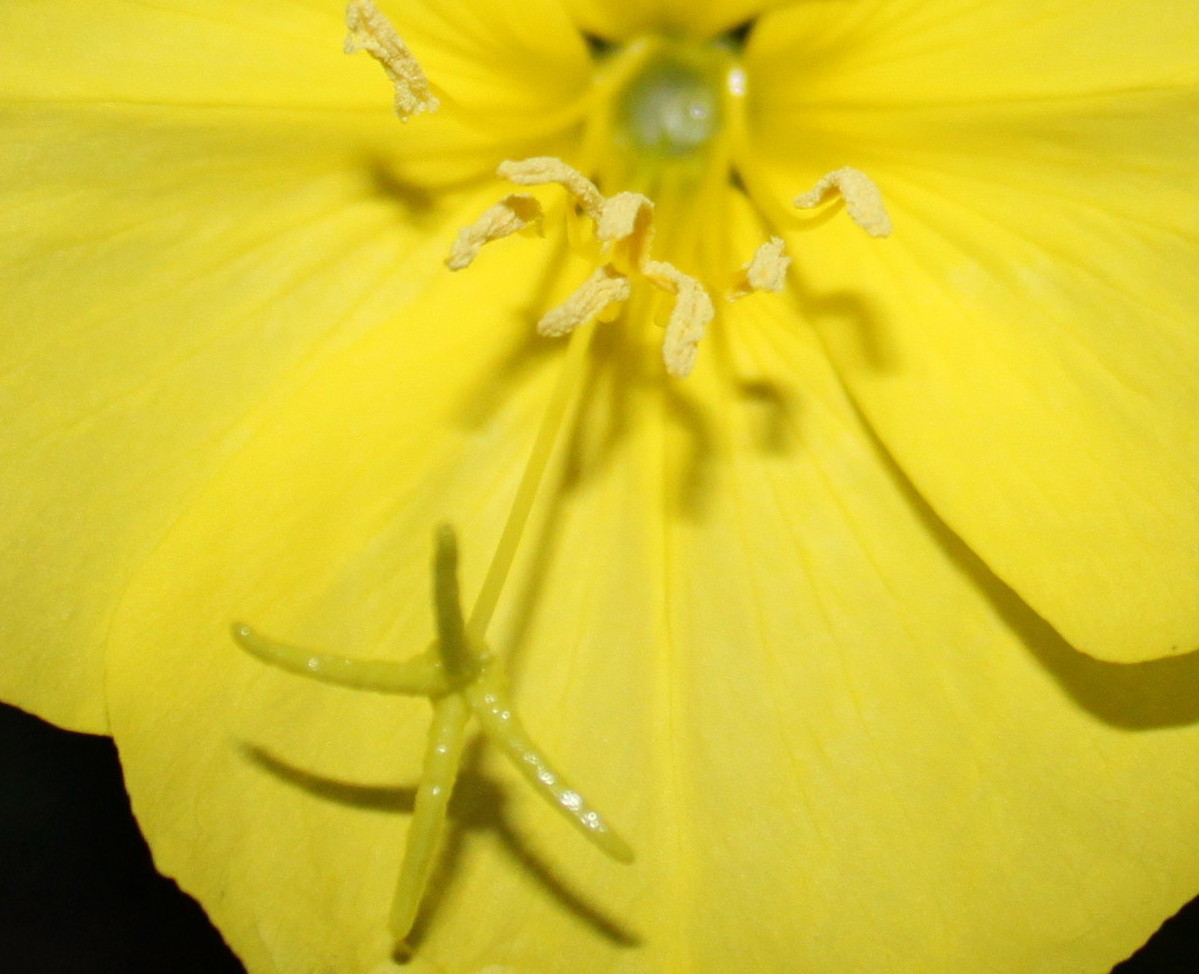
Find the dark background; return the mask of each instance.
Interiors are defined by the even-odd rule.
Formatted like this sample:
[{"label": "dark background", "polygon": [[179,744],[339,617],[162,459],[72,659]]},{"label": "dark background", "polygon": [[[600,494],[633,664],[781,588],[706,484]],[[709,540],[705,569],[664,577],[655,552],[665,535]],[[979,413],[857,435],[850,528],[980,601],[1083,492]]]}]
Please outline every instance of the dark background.
[{"label": "dark background", "polygon": [[[196,904],[153,870],[147,849],[132,818],[113,745],[109,739],[65,733],[19,711],[0,705],[0,970],[8,974],[245,974]],[[1196,974],[1199,970],[1199,898],[1172,920],[1133,958],[1117,966],[1113,974]]]}]

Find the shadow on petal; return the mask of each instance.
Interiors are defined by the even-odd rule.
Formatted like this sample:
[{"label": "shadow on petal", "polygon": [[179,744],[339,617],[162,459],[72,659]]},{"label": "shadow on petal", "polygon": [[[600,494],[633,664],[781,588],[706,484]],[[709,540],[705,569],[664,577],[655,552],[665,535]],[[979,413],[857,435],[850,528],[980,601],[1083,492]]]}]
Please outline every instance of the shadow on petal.
[{"label": "shadow on petal", "polygon": [[[430,884],[431,893],[410,938],[414,947],[423,939],[430,919],[436,915],[437,904],[447,890],[454,868],[462,857],[464,829],[489,828],[496,832],[506,852],[564,908],[600,936],[622,947],[641,946],[642,938],[570,886],[569,881],[556,872],[550,864],[532,851],[506,821],[503,810],[505,799],[501,788],[490,779],[474,771],[464,773],[457,785],[450,807],[450,817],[465,828],[451,829],[441,861]],[[466,763],[472,767],[478,763],[479,748],[476,744]]]},{"label": "shadow on petal", "polygon": [[858,292],[850,290],[830,291],[815,293],[803,281],[797,272],[792,271],[791,279],[806,320],[820,325],[823,332],[832,337],[840,331],[846,337],[836,340],[844,352],[852,352],[855,363],[863,368],[880,374],[896,371],[899,358],[898,348],[894,337],[888,333],[884,315],[880,313]]},{"label": "shadow on petal", "polygon": [[1076,705],[1108,724],[1131,731],[1183,726],[1199,722],[1199,652],[1133,664],[1110,663],[1096,659],[1070,646],[1047,621],[1039,616],[945,525],[909,485],[904,485],[947,555],[978,583],[980,588],[1002,618]]},{"label": "shadow on petal", "polygon": [[363,162],[363,169],[368,178],[374,194],[394,202],[405,220],[417,222],[427,220],[437,212],[438,196],[427,188],[406,180],[398,174],[390,160],[377,156],[367,156]]},{"label": "shadow on petal", "polygon": [[[1071,646],[1009,586],[943,522],[901,470],[877,436],[870,431],[874,444],[897,486],[950,561],[973,580],[1001,618],[1077,706],[1111,726],[1129,730],[1151,730],[1199,723],[1199,651],[1130,665],[1100,661]],[[865,417],[858,413],[865,428],[870,429]]]},{"label": "shadow on petal", "polygon": [[277,757],[267,750],[256,745],[242,743],[240,749],[243,756],[264,771],[320,799],[353,808],[410,814],[414,807],[416,787],[399,787],[375,785],[365,785],[314,775]]},{"label": "shadow on petal", "polygon": [[936,514],[892,462],[888,462],[899,485],[951,561],[974,580],[1000,616],[1075,704],[1107,724],[1127,730],[1146,730],[1189,725],[1199,722],[1199,652],[1133,664],[1106,663],[1073,648],[982,561]]},{"label": "shadow on petal", "polygon": [[754,435],[757,447],[764,455],[776,457],[786,456],[794,450],[799,420],[800,401],[788,387],[767,379],[749,379],[740,381],[737,385],[738,399],[747,406],[754,420]]},{"label": "shadow on petal", "polygon": [[1018,633],[1040,662],[1077,704],[1108,724],[1128,730],[1146,730],[1189,725],[1199,722],[1199,652],[1132,664],[1112,663],[1098,660],[1072,648],[1013,592],[992,576],[993,581],[987,588],[988,594],[1009,625]]},{"label": "shadow on petal", "polygon": [[[599,935],[623,947],[638,947],[643,939],[590,900],[528,846],[521,835],[508,822],[505,810],[507,800],[502,786],[477,770],[481,751],[478,740],[470,748],[447,811],[450,825],[419,916],[407,943],[410,948],[419,947],[462,861],[466,832],[494,832],[510,857],[546,891],[558,904]],[[241,754],[262,770],[319,799],[357,808],[412,814],[417,787],[366,785],[315,775],[276,756],[264,748],[242,742]],[[402,961],[410,955],[401,952],[396,959]]]},{"label": "shadow on petal", "polygon": [[672,382],[663,387],[667,415],[675,428],[683,433],[684,453],[679,465],[679,472],[669,486],[675,509],[683,519],[695,522],[704,521],[713,487],[716,436],[707,405],[677,382]]}]

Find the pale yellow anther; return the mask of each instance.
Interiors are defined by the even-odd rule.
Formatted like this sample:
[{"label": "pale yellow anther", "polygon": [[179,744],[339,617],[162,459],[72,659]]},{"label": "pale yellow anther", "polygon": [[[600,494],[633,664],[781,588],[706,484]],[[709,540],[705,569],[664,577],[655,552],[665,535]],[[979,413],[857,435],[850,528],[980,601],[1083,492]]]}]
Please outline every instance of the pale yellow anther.
[{"label": "pale yellow anther", "polygon": [[379,62],[395,87],[395,111],[402,120],[422,112],[436,112],[439,104],[422,69],[392,25],[371,0],[350,0],[346,12],[346,23],[349,31],[344,50],[349,55],[363,49]]},{"label": "pale yellow anther", "polygon": [[605,200],[596,227],[596,238],[605,242],[614,242],[623,240],[632,236],[636,233],[644,237],[651,235],[652,231],[651,223],[653,207],[653,203],[642,194],[630,192],[621,192]]},{"label": "pale yellow anther", "polygon": [[805,209],[816,207],[836,191],[844,198],[848,215],[872,237],[886,237],[891,233],[892,224],[884,205],[879,187],[864,173],[848,166],[829,173],[817,182],[812,190],[794,199],[794,206]]},{"label": "pale yellow anther", "polygon": [[608,245],[607,253],[612,262],[625,274],[642,271],[642,266],[650,259],[650,250],[653,238],[653,203],[645,195],[629,192],[621,192],[605,200],[596,228],[596,239]]},{"label": "pale yellow anther", "polygon": [[697,357],[698,347],[716,311],[708,293],[696,279],[678,270],[671,264],[661,261],[647,261],[642,270],[645,277],[659,288],[676,293],[675,303],[668,321],[663,346],[663,358],[668,374],[676,378],[685,378],[693,371]]},{"label": "pale yellow anther", "polygon": [[458,231],[457,238],[446,261],[450,270],[463,270],[471,264],[485,244],[521,231],[539,228],[542,215],[540,203],[533,197],[527,194],[510,194],[483,213],[475,223]]},{"label": "pale yellow anther", "polygon": [[593,320],[604,318],[613,306],[628,300],[631,290],[629,279],[608,264],[598,269],[571,294],[564,303],[548,312],[538,322],[537,329],[540,334],[549,337],[558,337],[569,333],[576,328]]},{"label": "pale yellow anther", "polygon": [[555,184],[561,185],[590,218],[599,223],[605,199],[593,182],[556,157],[533,157],[517,161],[509,160],[501,163],[497,169],[497,175],[519,185],[532,186]]},{"label": "pale yellow anther", "polygon": [[[637,275],[675,297],[664,340],[663,354],[668,374],[685,378],[694,368],[698,345],[715,313],[711,299],[700,282],[665,261],[651,259],[650,248],[653,238],[653,203],[644,195],[625,191],[606,199],[591,181],[561,160],[550,157],[538,157],[519,161],[506,161],[499,166],[496,174],[520,185],[560,184],[584,212],[595,222],[595,238],[604,245],[602,265],[558,307],[541,317],[537,331],[546,336],[564,335],[591,321],[610,317],[613,308],[630,298],[632,276]],[[471,227],[461,233],[447,263],[454,269],[465,267],[487,241],[511,232],[517,221],[494,207]]]},{"label": "pale yellow anther", "polygon": [[773,236],[769,241],[759,246],[749,263],[743,266],[735,277],[733,286],[726,296],[728,300],[735,301],[756,291],[779,292],[784,286],[786,274],[792,259],[784,254],[784,240]]}]

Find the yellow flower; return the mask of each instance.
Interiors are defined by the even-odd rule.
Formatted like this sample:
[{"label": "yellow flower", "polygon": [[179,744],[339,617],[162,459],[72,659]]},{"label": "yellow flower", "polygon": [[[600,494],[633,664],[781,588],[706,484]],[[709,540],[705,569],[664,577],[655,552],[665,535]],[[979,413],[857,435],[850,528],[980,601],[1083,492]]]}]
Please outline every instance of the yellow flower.
[{"label": "yellow flower", "polygon": [[[1107,970],[1199,886],[1199,527],[1199,228],[1199,8],[1186,0],[1095,5],[1059,0],[655,0],[394,0],[385,7],[441,106],[399,124],[379,65],[340,53],[344,11],[331,0],[7,0],[0,8],[0,306],[3,316],[2,697],[67,726],[115,736],[133,803],[161,869],[197,897],[253,973],[390,970],[388,916],[425,746],[427,704],[301,680],[239,652],[227,630],[241,618],[290,643],[394,661],[430,646],[430,531],[443,520],[458,529],[467,607],[478,597],[514,503],[531,502],[510,569],[499,570],[485,637],[527,728],[636,849],[633,865],[608,860],[565,827],[488,745],[468,743],[444,845],[412,936],[410,972],[1050,972]],[[654,201],[652,242],[639,224],[608,239],[559,186],[518,187],[494,174],[501,162],[563,159],[610,199],[634,191]],[[537,336],[535,326],[598,269],[614,289],[569,339]],[[503,198],[526,192],[526,232],[495,241],[479,219]],[[782,262],[777,235],[792,263],[782,292],[725,297],[772,275],[738,274],[765,243],[767,271]],[[466,228],[482,228],[470,267],[453,274],[445,260]],[[791,203],[843,167],[839,193],[802,212]],[[524,478],[535,442],[544,447],[545,472]]]}]

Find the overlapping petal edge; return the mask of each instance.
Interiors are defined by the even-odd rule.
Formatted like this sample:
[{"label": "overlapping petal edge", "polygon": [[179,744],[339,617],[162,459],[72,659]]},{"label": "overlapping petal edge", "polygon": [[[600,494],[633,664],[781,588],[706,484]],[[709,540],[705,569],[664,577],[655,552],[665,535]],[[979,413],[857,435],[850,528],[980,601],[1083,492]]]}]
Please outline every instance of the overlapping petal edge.
[{"label": "overlapping petal edge", "polygon": [[806,315],[820,331],[844,381],[882,441],[943,519],[1076,648],[1103,659],[1129,663],[1199,649],[1199,477],[1199,399],[1196,388],[1199,229],[1193,216],[1199,187],[1199,17],[1185,4],[1158,4],[1155,22],[1146,25],[1134,4],[1117,4],[1080,24],[1075,4],[1004,3],[984,12],[967,3],[889,5],[886,19],[872,3],[834,2],[793,6],[762,21],[747,57],[759,81],[758,136],[770,186],[779,193],[796,180],[797,161],[854,158],[882,185],[902,234],[884,248],[870,246],[840,226],[829,229],[836,243],[793,241]]}]

